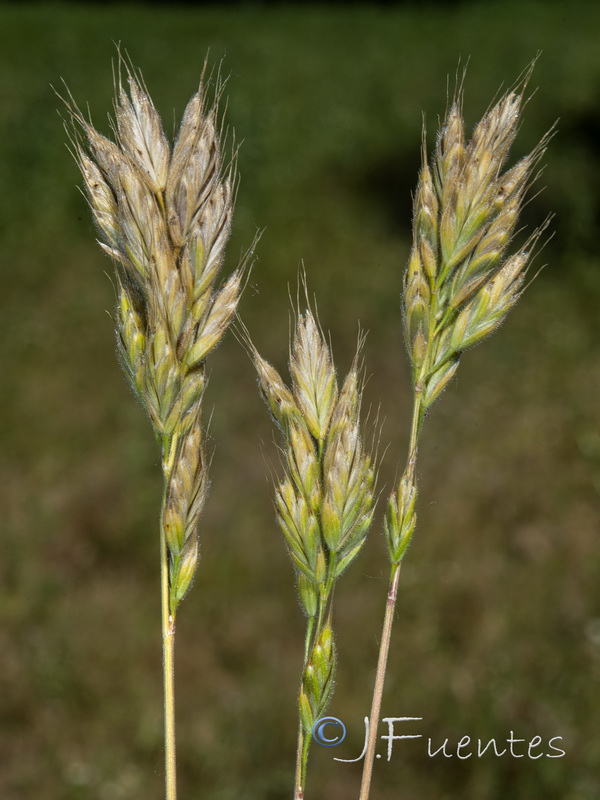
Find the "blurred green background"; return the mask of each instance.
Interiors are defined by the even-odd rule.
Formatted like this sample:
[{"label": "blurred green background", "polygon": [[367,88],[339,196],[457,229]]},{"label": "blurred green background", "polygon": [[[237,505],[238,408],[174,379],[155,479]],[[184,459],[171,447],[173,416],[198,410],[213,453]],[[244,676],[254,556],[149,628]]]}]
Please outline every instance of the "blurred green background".
[{"label": "blurred green background", "polygon": [[[412,191],[416,181],[422,113],[428,123],[430,149],[459,61],[469,58],[464,113],[471,128],[503,83],[506,87],[542,49],[513,157],[525,154],[559,117],[543,178],[523,217],[533,227],[553,211],[555,235],[535,262],[544,268],[498,335],[465,357],[458,376],[427,420],[421,453],[418,533],[404,566],[383,714],[424,718],[399,732],[431,735],[434,747],[461,739],[563,737],[564,758],[428,758],[426,739],[397,742],[391,762],[377,761],[372,799],[587,800],[600,796],[600,587],[600,241],[600,8],[570,3],[482,2],[454,7],[293,7],[163,8],[27,4],[0,6],[0,506],[3,511],[0,565],[0,798],[156,800],[162,796],[162,721],[157,524],[161,486],[158,454],[145,416],[128,389],[114,356],[110,262],[100,253],[59,116],[60,104],[52,90],[64,80],[101,129],[108,131],[116,41],[140,67],[170,132],[196,86],[206,53],[228,73],[228,120],[241,140],[241,184],[229,259],[232,267],[259,228],[265,230],[241,311],[260,351],[280,369],[285,369],[290,308],[302,259],[341,371],[349,367],[359,323],[368,330],[366,408],[381,409],[385,455],[380,481],[389,490],[407,444],[410,396],[399,309],[401,277],[409,246]],[[206,410],[214,449],[212,488],[202,525],[202,559],[195,585],[179,614],[177,652],[180,798],[274,800],[291,796],[296,726],[296,698],[304,625],[285,548],[273,518],[269,469],[277,459],[271,423],[257,393],[251,364],[231,334],[212,359]],[[340,665],[331,713],[344,720],[350,734],[337,750],[314,747],[307,798],[341,800],[358,796],[360,765],[332,761],[358,756],[369,706],[388,572],[379,522],[364,553],[340,583],[335,618]]]}]

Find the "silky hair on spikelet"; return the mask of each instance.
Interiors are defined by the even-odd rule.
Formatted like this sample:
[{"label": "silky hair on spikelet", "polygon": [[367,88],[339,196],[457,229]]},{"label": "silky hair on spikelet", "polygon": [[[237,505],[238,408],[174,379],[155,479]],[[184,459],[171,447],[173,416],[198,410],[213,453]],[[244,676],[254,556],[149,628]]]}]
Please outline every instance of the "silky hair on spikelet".
[{"label": "silky hair on spikelet", "polygon": [[[165,485],[162,524],[169,553],[170,612],[174,611],[191,584],[198,557],[197,525],[208,487],[201,418],[206,358],[222,338],[236,312],[242,286],[243,266],[238,267],[220,287],[217,282],[231,228],[235,180],[235,161],[223,163],[216,107],[207,107],[205,77],[187,105],[173,146],[168,142],[157,111],[138,72],[121,58],[115,84],[114,141],[104,136],[85,118],[69,94],[66,104],[72,120],[71,135],[72,149],[84,180],[85,191],[100,237],[100,245],[114,261],[118,296],[116,322],[119,357],[130,382],[145,407],[162,450]],[[217,82],[216,101],[223,89]]]},{"label": "silky hair on spikelet", "polygon": [[360,416],[363,384],[359,363],[364,338],[360,335],[356,354],[347,376],[339,387],[332,352],[307,299],[307,309],[296,312],[289,359],[290,386],[259,353],[242,324],[242,338],[255,366],[260,392],[281,432],[284,474],[275,487],[276,516],[296,572],[299,597],[307,619],[304,661],[298,703],[300,721],[296,773],[296,799],[303,797],[307,760],[314,723],[324,714],[333,693],[336,659],[332,622],[333,593],[338,579],[362,549],[373,518],[375,473],[373,459],[363,444]]}]

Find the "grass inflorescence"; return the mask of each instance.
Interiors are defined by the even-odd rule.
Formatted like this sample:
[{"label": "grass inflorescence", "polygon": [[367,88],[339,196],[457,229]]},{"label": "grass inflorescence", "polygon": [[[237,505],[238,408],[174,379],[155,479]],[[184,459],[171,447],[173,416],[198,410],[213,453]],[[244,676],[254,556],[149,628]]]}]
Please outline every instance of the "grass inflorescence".
[{"label": "grass inflorescence", "polygon": [[119,72],[115,102],[114,142],[98,132],[71,100],[66,103],[74,123],[72,138],[75,157],[83,176],[87,198],[101,238],[100,245],[115,263],[117,295],[116,331],[119,356],[128,379],[147,412],[162,453],[164,489],[160,523],[165,701],[167,799],[173,800],[176,796],[173,661],[176,610],[193,580],[199,558],[198,524],[207,493],[208,473],[203,439],[202,404],[206,381],[205,364],[208,355],[220,341],[237,311],[244,268],[237,268],[219,288],[217,283],[231,226],[235,172],[234,162],[224,168],[216,109],[206,106],[206,86],[202,83],[187,105],[173,146],[167,140],[158,115],[140,76],[125,64],[119,66],[126,69],[128,91]]},{"label": "grass inflorescence", "polygon": [[545,151],[549,135],[544,136],[536,147],[508,170],[505,165],[517,131],[530,68],[518,89],[504,94],[475,127],[470,140],[466,141],[462,116],[462,90],[457,93],[445,117],[431,162],[427,157],[425,141],[422,150],[422,166],[414,199],[412,248],[404,276],[403,307],[405,339],[412,371],[413,411],[406,465],[398,485],[389,496],[384,523],[391,573],[371,713],[360,800],[369,798],[378,724],[401,564],[416,528],[417,477],[416,468],[419,440],[426,414],[457,371],[462,354],[495,331],[522,295],[533,249],[546,224],[533,233],[522,247],[507,255],[528,188],[535,177],[534,171]]},{"label": "grass inflorescence", "polygon": [[[224,165],[216,110],[207,106],[203,82],[188,104],[175,142],[170,145],[140,75],[125,63],[127,90],[119,73],[116,87],[114,141],[101,135],[70,98],[66,103],[74,123],[71,141],[103,247],[115,264],[117,300],[116,327],[119,356],[130,383],[145,408],[161,450],[164,488],[160,523],[165,712],[166,798],[176,800],[175,735],[173,660],[176,610],[192,583],[198,560],[198,523],[209,487],[202,418],[206,360],[236,315],[244,266],[216,287],[231,226],[235,177],[235,163]],[[508,170],[505,165],[518,127],[528,73],[516,90],[505,93],[481,119],[467,142],[462,117],[462,89],[458,91],[445,117],[432,158],[428,160],[424,136],[422,165],[414,201],[412,247],[405,273],[402,305],[405,337],[412,373],[413,412],[406,466],[386,505],[384,528],[391,569],[360,798],[369,798],[375,747],[401,564],[416,528],[418,446],[426,414],[455,375],[463,353],[495,331],[523,294],[531,255],[542,229],[507,256],[525,199],[549,136]],[[359,365],[362,339],[347,377],[339,385],[331,349],[309,304],[297,313],[289,360],[290,384],[260,355],[245,330],[244,338],[257,372],[260,390],[281,433],[284,471],[275,488],[275,513],[296,572],[298,595],[307,619],[298,706],[299,722],[294,800],[304,799],[312,728],[326,710],[334,688],[336,653],[333,631],[333,597],[337,581],[362,548],[374,516],[375,461],[364,444],[360,415],[364,383]]]},{"label": "grass inflorescence", "polygon": [[362,549],[373,517],[375,475],[372,460],[363,443],[360,418],[363,383],[359,370],[361,341],[348,375],[339,388],[331,351],[311,310],[307,308],[303,313],[298,313],[289,362],[291,389],[287,386],[276,370],[248,343],[257,373],[260,390],[282,435],[286,472],[274,491],[277,517],[296,571],[299,596],[307,619],[303,668],[299,698],[299,730],[294,797],[299,800],[304,796],[308,754],[315,723],[325,712],[333,690],[336,662],[332,625],[332,601],[337,580]]}]

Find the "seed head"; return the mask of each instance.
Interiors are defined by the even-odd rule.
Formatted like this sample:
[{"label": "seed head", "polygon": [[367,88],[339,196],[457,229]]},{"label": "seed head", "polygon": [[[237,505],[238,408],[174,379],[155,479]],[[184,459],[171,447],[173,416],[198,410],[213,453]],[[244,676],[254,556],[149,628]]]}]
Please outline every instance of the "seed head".
[{"label": "seed head", "polygon": [[261,357],[246,335],[246,343],[256,368],[261,392],[283,434],[283,451],[286,463],[286,477],[276,490],[275,499],[278,520],[295,566],[303,576],[299,589],[303,606],[310,617],[315,587],[324,594],[318,601],[324,603],[336,580],[356,556],[364,543],[373,513],[374,473],[369,455],[364,450],[360,429],[360,414],[362,387],[357,365],[359,352],[339,392],[331,352],[310,309],[298,316],[290,359],[293,392],[286,386],[278,372]]},{"label": "seed head", "polygon": [[323,442],[334,407],[338,391],[337,382],[330,351],[321,334],[310,310],[299,316],[290,361],[290,370],[293,381],[295,399],[304,417],[308,428],[316,440]]},{"label": "seed head", "polygon": [[529,247],[506,260],[506,250],[511,241],[527,189],[532,181],[533,171],[543,154],[549,137],[545,136],[533,151],[508,170],[502,172],[516,134],[522,104],[522,93],[508,92],[478,123],[469,142],[465,141],[460,98],[451,105],[439,136],[431,167],[427,163],[425,152],[414,204],[413,244],[405,276],[403,299],[406,341],[413,368],[413,379],[426,408],[436,399],[455,373],[462,351],[480,341],[498,327],[520,296],[531,251]]},{"label": "seed head", "polygon": [[120,356],[128,378],[144,404],[162,448],[166,490],[162,523],[170,554],[171,612],[175,609],[192,581],[198,555],[197,526],[207,490],[207,471],[201,443],[201,404],[204,390],[206,357],[222,338],[236,312],[241,290],[241,268],[234,272],[219,289],[215,285],[231,226],[233,166],[224,171],[216,122],[216,111],[205,108],[205,89],[202,84],[188,104],[173,148],[168,142],[157,111],[139,75],[126,66],[126,86],[119,75],[115,103],[115,142],[100,134],[71,100],[67,106],[82,135],[74,134],[74,152],[83,176],[86,194],[101,237],[101,245],[116,263],[118,295],[117,336]]}]

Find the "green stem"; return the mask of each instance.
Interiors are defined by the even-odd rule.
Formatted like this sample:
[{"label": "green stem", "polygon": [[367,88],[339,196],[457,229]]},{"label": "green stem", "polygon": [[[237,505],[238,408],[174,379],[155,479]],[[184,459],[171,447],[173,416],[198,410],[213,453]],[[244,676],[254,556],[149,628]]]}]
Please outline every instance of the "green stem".
[{"label": "green stem", "polygon": [[[301,718],[299,724],[297,743],[296,762],[296,766],[294,784],[294,800],[302,800],[304,796],[304,790],[306,775],[309,740],[305,735]],[[308,663],[314,642],[322,625],[323,611],[323,605],[321,597],[319,603],[318,616],[309,617],[305,637],[305,644],[304,659],[302,671],[303,676]]]},{"label": "green stem", "polygon": [[161,582],[161,618],[163,661],[164,725],[165,769],[165,800],[177,800],[176,777],[175,697],[174,686],[175,609],[171,604],[169,566],[169,554],[164,527],[162,522],[167,499],[167,490],[176,452],[177,436],[163,438],[163,459],[164,491],[161,515],[160,538]]},{"label": "green stem", "polygon": [[[388,660],[392,629],[397,598],[400,569],[400,563],[392,565],[390,580],[388,591],[374,688],[369,723],[369,733],[364,763],[359,800],[368,800],[370,792],[378,729],[381,711],[381,706]],[[415,390],[412,420],[407,462],[405,472],[414,473],[417,455],[418,438],[422,427],[424,415],[422,403],[421,386],[417,383]]]},{"label": "green stem", "polygon": [[165,750],[165,794],[166,800],[176,800],[177,795],[176,786],[176,751],[175,728],[174,674],[175,615],[170,613],[169,570],[168,551],[164,531],[161,524],[161,598],[162,620],[163,669],[164,701],[164,728]]},{"label": "green stem", "polygon": [[308,754],[310,743],[310,738],[305,736],[301,720],[299,726],[296,765],[296,769],[294,787],[294,800],[303,800],[304,796],[304,791],[306,780]]},{"label": "green stem", "polygon": [[[331,611],[331,602],[335,581],[335,567],[337,558],[334,552],[331,556],[328,576],[322,593],[319,599],[318,615],[309,619],[305,641],[305,653],[303,673],[307,666],[312,650],[319,638],[326,620],[329,620]],[[306,779],[308,755],[313,734],[305,734],[300,720],[297,745],[294,800],[303,800]]]},{"label": "green stem", "polygon": [[303,668],[306,666],[310,652],[310,646],[312,639],[312,632],[315,625],[315,621],[316,617],[315,616],[309,617],[305,636],[305,640],[304,661]]},{"label": "green stem", "polygon": [[414,470],[416,462],[418,442],[419,436],[422,428],[424,417],[424,413],[422,399],[422,386],[419,384],[415,389],[413,412],[407,462],[407,469]]}]

